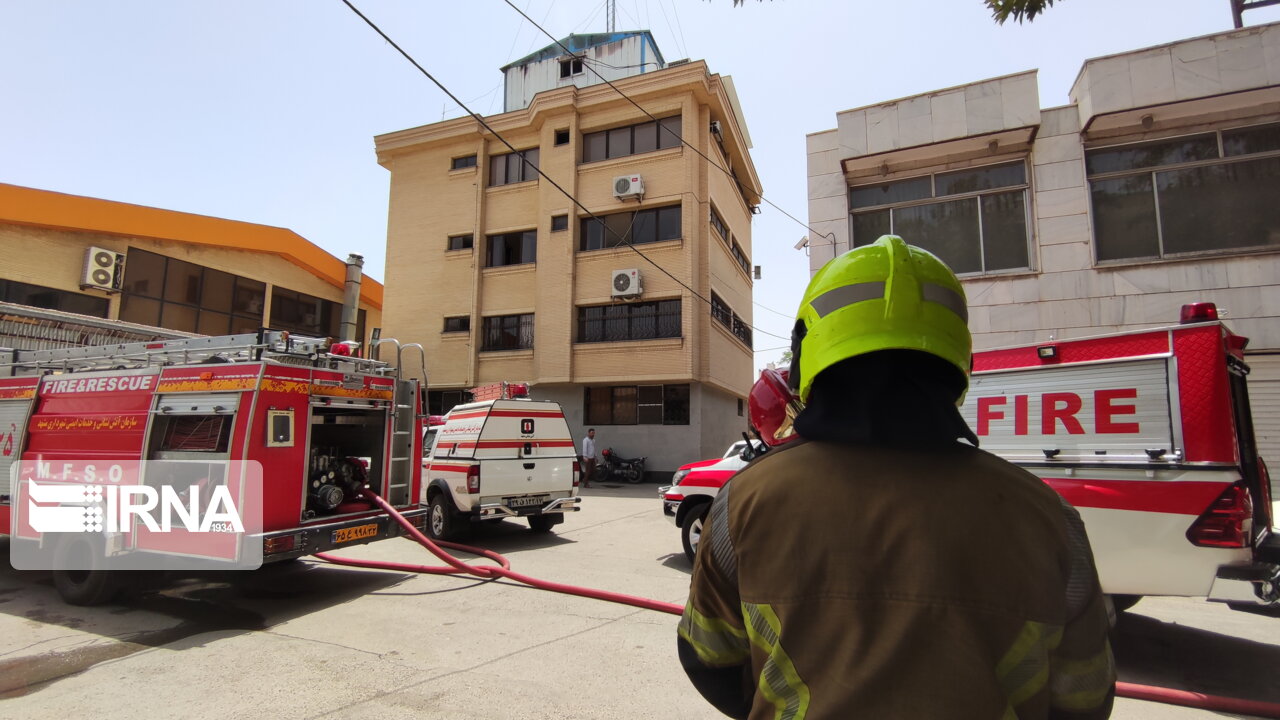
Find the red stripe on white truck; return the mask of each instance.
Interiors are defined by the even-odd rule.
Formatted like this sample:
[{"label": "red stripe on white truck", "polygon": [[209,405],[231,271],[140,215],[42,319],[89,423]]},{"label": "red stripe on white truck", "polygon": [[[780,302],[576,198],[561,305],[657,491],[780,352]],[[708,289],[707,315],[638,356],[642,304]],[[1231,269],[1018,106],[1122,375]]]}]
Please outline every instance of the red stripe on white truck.
[{"label": "red stripe on white truck", "polygon": [[1072,505],[1078,508],[1096,508],[1200,516],[1231,482],[1110,480],[1067,478],[1044,478],[1046,482]]}]

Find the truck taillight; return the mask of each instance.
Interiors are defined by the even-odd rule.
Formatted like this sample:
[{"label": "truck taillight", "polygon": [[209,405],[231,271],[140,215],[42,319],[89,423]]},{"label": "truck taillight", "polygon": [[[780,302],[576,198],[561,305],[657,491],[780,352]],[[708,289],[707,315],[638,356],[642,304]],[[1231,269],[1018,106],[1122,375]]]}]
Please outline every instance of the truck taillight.
[{"label": "truck taillight", "polygon": [[573,478],[572,483],[573,487],[579,487],[581,475],[581,466],[579,462],[575,460],[572,464],[572,468]]},{"label": "truck taillight", "polygon": [[467,490],[468,494],[478,494],[480,491],[480,465],[473,465],[468,468],[467,475]]},{"label": "truck taillight", "polygon": [[1187,532],[1187,538],[1195,545],[1205,547],[1230,548],[1241,548],[1249,545],[1252,522],[1252,505],[1247,488],[1242,485],[1232,485],[1225,490],[1192,525]]},{"label": "truck taillight", "polygon": [[1218,312],[1215,304],[1210,302],[1201,302],[1199,303],[1191,303],[1182,305],[1180,315],[1180,324],[1186,324],[1210,321],[1215,321],[1219,319]]},{"label": "truck taillight", "polygon": [[297,536],[293,534],[280,536],[269,538],[264,540],[263,553],[267,555],[294,550],[297,546]]}]

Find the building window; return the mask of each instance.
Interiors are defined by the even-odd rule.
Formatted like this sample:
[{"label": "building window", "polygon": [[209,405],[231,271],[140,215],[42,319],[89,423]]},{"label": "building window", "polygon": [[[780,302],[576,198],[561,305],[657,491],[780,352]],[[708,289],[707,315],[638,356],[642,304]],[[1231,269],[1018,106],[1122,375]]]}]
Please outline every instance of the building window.
[{"label": "building window", "polygon": [[570,131],[567,129],[558,129],[554,131],[554,146],[562,146],[568,144],[570,141]]},{"label": "building window", "polygon": [[573,76],[582,74],[584,70],[582,58],[571,58],[560,61],[560,78],[568,78]]},{"label": "building window", "polygon": [[102,318],[108,317],[109,301],[103,298],[13,281],[0,279],[0,301],[59,311],[74,313]]},{"label": "building window", "polygon": [[1280,243],[1280,180],[1280,124],[1230,129],[1157,141],[1090,149],[1084,154],[1091,199],[1097,261],[1165,258],[1189,254],[1273,247]]},{"label": "building window", "polygon": [[716,294],[712,291],[711,296],[711,314],[714,319],[728,329],[732,330],[733,324],[733,314],[729,306]]},{"label": "building window", "polygon": [[469,233],[468,234],[449,236],[447,248],[452,251],[473,249],[474,235]]},{"label": "building window", "polygon": [[536,231],[530,230],[488,236],[488,254],[485,267],[496,267],[530,263],[534,263],[536,259]]},{"label": "building window", "polygon": [[130,322],[207,335],[224,335],[256,332],[263,324],[263,309],[265,302],[265,283],[142,250],[130,249],[127,258],[119,319]]},{"label": "building window", "polygon": [[470,316],[455,316],[453,317],[444,317],[443,333],[457,333],[470,331]]},{"label": "building window", "polygon": [[466,156],[452,158],[451,165],[451,170],[458,170],[462,169],[473,168],[477,166],[477,156],[473,154]]},{"label": "building window", "polygon": [[582,219],[581,224],[580,249],[584,251],[615,247],[626,244],[640,244],[680,239],[682,234],[681,205],[622,212]]},{"label": "building window", "polygon": [[740,245],[735,241],[731,242],[730,253],[734,259],[744,271],[749,275],[751,274],[751,267],[750,260],[745,254]]},{"label": "building window", "polygon": [[520,315],[496,316],[483,318],[483,333],[481,351],[490,351],[532,349],[534,340],[534,314],[522,314]]},{"label": "building window", "polygon": [[578,307],[578,324],[577,341],[581,343],[608,342],[681,337],[681,299],[585,307]]},{"label": "building window", "polygon": [[742,399],[738,397],[737,402],[737,415],[740,417],[744,416],[744,403]]},{"label": "building window", "polygon": [[551,229],[553,232],[564,231],[568,229],[568,215],[558,215],[551,218]]},{"label": "building window", "polygon": [[753,348],[753,335],[751,326],[734,313],[732,317],[732,323],[731,332],[746,345],[749,349]]},{"label": "building window", "polygon": [[725,222],[713,207],[710,212],[710,223],[712,228],[726,243],[730,243],[730,233]]},{"label": "building window", "polygon": [[885,234],[894,234],[935,254],[958,274],[1029,268],[1026,165],[1023,161],[1009,163],[965,169],[886,183],[853,187],[849,192],[853,246],[866,246]]},{"label": "building window", "polygon": [[[284,330],[312,337],[330,337],[337,338],[341,336],[341,326],[342,304],[306,294],[278,287],[273,287],[270,327],[277,330]],[[366,313],[363,309],[358,312],[356,338],[364,338],[365,319]]]},{"label": "building window", "polygon": [[428,390],[428,414],[435,415],[443,415],[449,412],[453,407],[471,402],[473,397],[467,390]]},{"label": "building window", "polygon": [[681,146],[681,116],[674,116],[654,121],[602,131],[583,134],[583,159],[584,163],[638,154],[663,149]]},{"label": "building window", "polygon": [[532,148],[524,151],[491,156],[489,160],[490,165],[489,182],[490,187],[535,180],[538,176],[537,170],[539,161],[539,148]]},{"label": "building window", "polygon": [[689,425],[689,384],[677,385],[648,385],[600,386],[584,388],[584,422],[588,425],[621,425],[640,424]]}]

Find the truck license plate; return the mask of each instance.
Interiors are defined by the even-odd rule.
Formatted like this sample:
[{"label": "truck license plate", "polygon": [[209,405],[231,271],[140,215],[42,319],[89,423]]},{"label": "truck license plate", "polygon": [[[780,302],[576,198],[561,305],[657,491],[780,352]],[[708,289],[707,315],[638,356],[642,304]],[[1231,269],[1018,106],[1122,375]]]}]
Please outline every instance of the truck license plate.
[{"label": "truck license plate", "polygon": [[374,523],[358,526],[338,529],[333,532],[333,544],[339,544],[356,540],[374,537],[377,535],[378,525]]},{"label": "truck license plate", "polygon": [[545,495],[537,495],[535,496],[528,496],[507,498],[504,500],[508,507],[514,509],[533,508],[540,507],[547,502],[549,496]]}]

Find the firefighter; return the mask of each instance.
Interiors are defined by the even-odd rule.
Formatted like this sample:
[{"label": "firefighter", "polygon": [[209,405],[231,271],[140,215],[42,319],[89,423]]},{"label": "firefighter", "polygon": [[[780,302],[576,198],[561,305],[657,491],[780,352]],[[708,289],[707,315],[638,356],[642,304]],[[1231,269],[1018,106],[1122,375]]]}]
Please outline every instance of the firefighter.
[{"label": "firefighter", "polygon": [[789,382],[805,405],[794,423],[801,440],[762,455],[723,487],[709,511],[678,636],[680,662],[696,688],[712,705],[733,718],[766,718],[1107,718],[1113,701],[1115,673],[1107,636],[1110,623],[1083,525],[1077,513],[1040,479],[982,450],[957,409],[968,387],[971,345],[963,287],[941,260],[893,235],[835,257],[814,276],[803,298],[793,334]]}]

